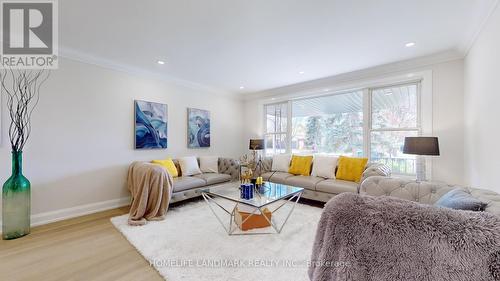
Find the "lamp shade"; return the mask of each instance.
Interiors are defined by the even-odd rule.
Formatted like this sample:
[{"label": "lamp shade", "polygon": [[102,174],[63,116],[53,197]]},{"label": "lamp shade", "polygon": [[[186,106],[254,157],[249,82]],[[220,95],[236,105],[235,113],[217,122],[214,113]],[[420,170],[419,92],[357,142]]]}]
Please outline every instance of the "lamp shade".
[{"label": "lamp shade", "polygon": [[440,155],[438,139],[437,137],[405,137],[403,153],[408,154],[423,155],[436,156]]},{"label": "lamp shade", "polygon": [[263,150],[264,148],[264,139],[250,139],[249,148],[251,150]]}]

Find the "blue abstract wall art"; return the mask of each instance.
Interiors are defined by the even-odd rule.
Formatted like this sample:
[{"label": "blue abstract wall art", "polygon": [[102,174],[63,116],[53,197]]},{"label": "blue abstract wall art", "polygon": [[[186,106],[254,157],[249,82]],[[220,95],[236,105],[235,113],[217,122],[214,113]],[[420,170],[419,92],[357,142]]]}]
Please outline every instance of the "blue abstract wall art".
[{"label": "blue abstract wall art", "polygon": [[210,112],[206,110],[196,109],[192,108],[188,108],[188,148],[201,148],[210,147]]},{"label": "blue abstract wall art", "polygon": [[162,149],[167,148],[167,133],[168,111],[167,105],[158,103],[136,100],[135,102],[135,149]]}]

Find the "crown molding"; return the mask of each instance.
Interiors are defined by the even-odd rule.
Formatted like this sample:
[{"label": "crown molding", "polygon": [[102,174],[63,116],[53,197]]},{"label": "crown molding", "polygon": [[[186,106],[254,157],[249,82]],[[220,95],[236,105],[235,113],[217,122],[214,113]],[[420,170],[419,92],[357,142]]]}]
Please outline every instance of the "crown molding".
[{"label": "crown molding", "polygon": [[165,82],[177,84],[177,85],[225,97],[240,99],[233,93],[205,85],[179,78],[166,74],[155,72],[121,63],[115,61],[92,55],[87,54],[67,47],[59,46],[59,57],[87,64],[93,65],[112,70],[118,71],[140,77],[153,79]]},{"label": "crown molding", "polygon": [[359,70],[318,79],[262,91],[245,94],[243,100],[249,100],[264,99],[297,93],[316,92],[322,89],[331,87],[340,84],[360,80],[374,78],[385,75],[414,70],[445,62],[464,59],[464,55],[456,49],[448,51],[408,60],[401,61]]},{"label": "crown molding", "polygon": [[500,0],[495,0],[495,1],[490,8],[490,9],[487,15],[483,20],[471,39],[468,42],[464,43],[461,49],[463,51],[464,57],[466,57],[472,48],[474,44],[485,27],[487,23],[491,17],[498,7],[500,2]]}]

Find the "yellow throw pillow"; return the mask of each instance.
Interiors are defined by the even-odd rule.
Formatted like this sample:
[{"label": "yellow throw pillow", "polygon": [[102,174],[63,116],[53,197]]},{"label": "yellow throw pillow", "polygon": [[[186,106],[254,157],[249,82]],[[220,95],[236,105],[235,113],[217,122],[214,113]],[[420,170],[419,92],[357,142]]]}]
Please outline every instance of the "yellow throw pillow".
[{"label": "yellow throw pillow", "polygon": [[363,173],[368,160],[367,158],[355,158],[340,156],[338,163],[338,167],[336,175],[336,179],[349,181],[353,181],[358,183],[361,179]]},{"label": "yellow throw pillow", "polygon": [[291,165],[288,172],[292,174],[297,175],[309,176],[310,175],[312,160],[313,162],[313,156],[300,156],[292,155]]},{"label": "yellow throw pillow", "polygon": [[169,174],[173,177],[178,177],[178,172],[176,167],[174,163],[171,158],[169,158],[165,160],[155,160],[151,161],[151,163],[160,165],[161,166],[165,168]]}]

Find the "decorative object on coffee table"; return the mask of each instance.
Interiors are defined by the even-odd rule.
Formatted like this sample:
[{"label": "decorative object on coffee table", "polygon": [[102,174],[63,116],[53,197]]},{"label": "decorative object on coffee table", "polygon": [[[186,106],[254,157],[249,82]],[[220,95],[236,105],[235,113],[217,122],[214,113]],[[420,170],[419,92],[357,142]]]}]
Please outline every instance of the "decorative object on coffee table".
[{"label": "decorative object on coffee table", "polygon": [[255,188],[256,192],[260,193],[261,194],[265,194],[269,189],[269,188],[264,182],[263,177],[260,176],[255,179]]},{"label": "decorative object on coffee table", "polygon": [[136,100],[134,103],[135,109],[135,149],[162,149],[167,148],[167,138],[168,108],[166,104],[165,104]]},{"label": "decorative object on coffee table", "polygon": [[30,233],[31,198],[30,183],[28,179],[22,174],[22,159],[23,149],[29,138],[31,131],[31,116],[38,103],[40,95],[40,88],[50,75],[50,71],[42,69],[40,70],[6,70],[0,72],[1,92],[5,93],[7,106],[11,120],[8,129],[10,142],[12,150],[12,176],[4,183],[2,191],[2,238],[6,240],[19,238]]},{"label": "decorative object on coffee table", "polygon": [[437,137],[405,137],[403,153],[407,154],[411,154],[418,155],[416,161],[417,165],[416,166],[417,182],[426,181],[426,169],[425,160],[424,156],[439,156],[440,154],[438,139]]},{"label": "decorative object on coffee table", "polygon": [[246,166],[240,165],[240,182],[243,183],[250,183],[252,178],[253,174],[251,169],[246,169],[243,173],[241,168]]},{"label": "decorative object on coffee table", "polygon": [[[263,228],[271,226],[269,222],[272,218],[272,213],[265,207],[262,214],[252,214],[253,210],[244,206],[239,206],[241,207],[237,207],[235,214],[235,222],[241,230],[245,231],[258,228]],[[266,216],[266,218],[263,217]]]},{"label": "decorative object on coffee table", "polygon": [[254,185],[253,185],[249,183],[245,183],[240,185],[240,199],[250,200],[253,198],[254,194]]}]

